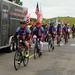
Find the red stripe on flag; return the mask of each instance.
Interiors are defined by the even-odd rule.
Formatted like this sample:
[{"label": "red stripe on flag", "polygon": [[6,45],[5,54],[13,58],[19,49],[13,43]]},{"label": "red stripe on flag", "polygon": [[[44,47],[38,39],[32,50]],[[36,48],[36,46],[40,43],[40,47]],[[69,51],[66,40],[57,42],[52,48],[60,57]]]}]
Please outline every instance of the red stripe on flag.
[{"label": "red stripe on flag", "polygon": [[29,24],[30,22],[30,13],[27,17],[26,23]]}]

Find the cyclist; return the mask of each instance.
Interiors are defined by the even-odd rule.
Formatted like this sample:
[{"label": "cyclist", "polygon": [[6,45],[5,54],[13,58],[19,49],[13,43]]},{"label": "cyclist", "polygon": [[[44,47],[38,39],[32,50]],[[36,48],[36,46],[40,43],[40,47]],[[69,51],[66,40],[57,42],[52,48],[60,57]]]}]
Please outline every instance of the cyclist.
[{"label": "cyclist", "polygon": [[[30,31],[28,27],[27,26],[26,21],[22,20],[20,21],[20,25],[16,30],[16,31],[14,35],[14,40],[15,38],[17,42],[17,36],[19,35],[20,40],[22,40],[22,44],[25,46],[26,50],[26,52],[25,56],[28,57],[29,57],[29,50],[28,52],[29,47],[29,43],[27,42]],[[20,63],[19,60],[18,63]]]},{"label": "cyclist", "polygon": [[[61,36],[60,37],[60,41],[61,41],[62,31],[61,23],[59,21],[57,28],[57,37]],[[56,39],[58,40],[58,38]],[[57,42],[58,45],[58,41]]]},{"label": "cyclist", "polygon": [[69,22],[68,24],[68,39],[70,39],[70,32],[71,28]]},{"label": "cyclist", "polygon": [[68,43],[68,35],[69,31],[68,33],[69,27],[67,23],[65,23],[65,26],[63,27],[64,33],[65,38],[64,36],[65,40],[65,45],[67,41]]},{"label": "cyclist", "polygon": [[53,42],[53,51],[54,49],[54,42],[56,35],[56,30],[57,30],[55,26],[54,25],[54,21],[50,21],[50,25],[48,29],[48,33],[51,35]]},{"label": "cyclist", "polygon": [[45,27],[44,36],[44,41],[47,42],[48,42],[48,26]]},{"label": "cyclist", "polygon": [[71,27],[72,33],[72,38],[74,38],[74,35],[73,34],[75,34],[75,25],[73,23],[72,29]]},{"label": "cyclist", "polygon": [[35,36],[38,40],[39,38],[40,44],[40,57],[42,54],[43,46],[44,34],[44,28],[42,27],[40,22],[38,20],[36,23],[36,27],[34,27],[33,32],[33,39]]}]

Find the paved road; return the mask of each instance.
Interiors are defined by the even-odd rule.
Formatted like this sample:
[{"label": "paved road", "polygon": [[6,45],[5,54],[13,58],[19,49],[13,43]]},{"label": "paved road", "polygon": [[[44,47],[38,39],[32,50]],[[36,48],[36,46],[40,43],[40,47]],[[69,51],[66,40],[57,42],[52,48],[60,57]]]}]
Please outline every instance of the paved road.
[{"label": "paved road", "polygon": [[[22,64],[20,68],[18,71],[15,70],[13,64],[13,60],[15,52],[9,53],[0,53],[0,75],[75,75],[75,39],[70,39],[68,44],[64,45],[64,43],[62,39],[61,46],[59,47],[55,46],[55,50],[50,52],[48,52],[47,47],[47,43],[44,43],[44,47],[43,56],[34,60],[32,56],[32,59],[30,56],[30,58],[28,66],[24,67]],[[32,51],[31,55],[32,55],[33,51]]]}]

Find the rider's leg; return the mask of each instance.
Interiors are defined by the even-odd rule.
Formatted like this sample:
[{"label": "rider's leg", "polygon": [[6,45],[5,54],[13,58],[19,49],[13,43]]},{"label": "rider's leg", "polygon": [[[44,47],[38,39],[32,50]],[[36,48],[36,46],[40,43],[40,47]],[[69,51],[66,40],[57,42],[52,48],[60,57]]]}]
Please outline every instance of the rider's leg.
[{"label": "rider's leg", "polygon": [[26,52],[26,57],[29,57],[29,44],[26,40],[25,42]]},{"label": "rider's leg", "polygon": [[43,45],[43,42],[41,40],[40,43],[40,52],[42,56]]},{"label": "rider's leg", "polygon": [[57,45],[58,43],[58,34],[57,36]]},{"label": "rider's leg", "polygon": [[68,35],[69,40],[70,38],[70,32],[68,32],[69,34]]},{"label": "rider's leg", "polygon": [[53,39],[53,51],[54,49],[55,41],[56,43],[54,36]]},{"label": "rider's leg", "polygon": [[66,34],[66,42],[68,42],[68,31]]}]

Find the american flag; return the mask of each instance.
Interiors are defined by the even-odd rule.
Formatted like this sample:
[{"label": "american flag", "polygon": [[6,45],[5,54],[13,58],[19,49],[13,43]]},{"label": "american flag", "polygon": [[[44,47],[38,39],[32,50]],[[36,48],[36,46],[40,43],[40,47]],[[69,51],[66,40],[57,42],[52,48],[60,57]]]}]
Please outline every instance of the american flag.
[{"label": "american flag", "polygon": [[35,13],[36,15],[39,14],[39,10],[38,1],[37,4]]},{"label": "american flag", "polygon": [[28,13],[28,8],[24,8],[26,9],[23,9],[23,13],[25,17]]},{"label": "american flag", "polygon": [[40,13],[39,9],[38,2],[37,3],[35,14],[37,15],[37,20],[40,21]]},{"label": "american flag", "polygon": [[24,18],[25,22],[26,20],[27,26],[30,22],[30,14],[27,14]]},{"label": "american flag", "polygon": [[28,25],[30,22],[30,14],[28,14],[26,22]]}]

